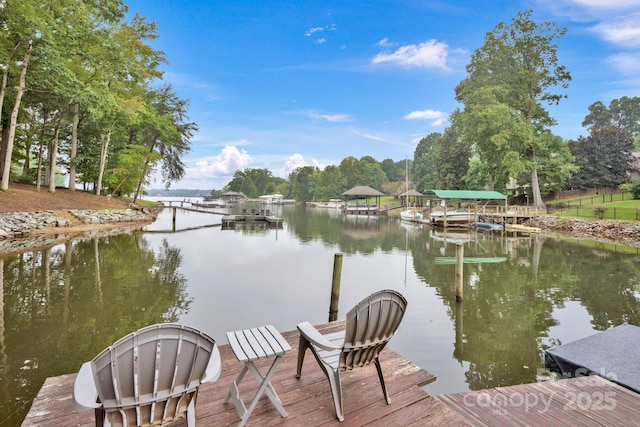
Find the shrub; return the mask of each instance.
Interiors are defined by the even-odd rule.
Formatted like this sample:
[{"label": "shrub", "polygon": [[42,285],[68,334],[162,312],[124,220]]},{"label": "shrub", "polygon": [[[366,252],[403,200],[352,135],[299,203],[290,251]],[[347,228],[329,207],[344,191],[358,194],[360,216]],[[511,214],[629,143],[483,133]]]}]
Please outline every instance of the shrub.
[{"label": "shrub", "polygon": [[630,191],[634,199],[640,199],[640,179],[637,179],[632,182],[630,187]]},{"label": "shrub", "polygon": [[594,205],[593,208],[595,217],[599,219],[603,219],[606,212],[608,208],[606,206],[602,205]]}]

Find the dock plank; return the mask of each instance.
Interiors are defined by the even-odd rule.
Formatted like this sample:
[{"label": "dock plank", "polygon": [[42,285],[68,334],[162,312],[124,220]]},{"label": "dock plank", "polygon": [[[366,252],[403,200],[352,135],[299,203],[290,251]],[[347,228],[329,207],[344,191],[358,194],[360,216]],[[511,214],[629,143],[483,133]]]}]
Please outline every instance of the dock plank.
[{"label": "dock plank", "polygon": [[[375,367],[369,366],[344,373],[342,377],[345,417],[344,424],[337,420],[328,381],[310,352],[305,358],[301,379],[295,379],[298,344],[298,331],[289,331],[282,334],[293,349],[283,357],[271,381],[290,416],[283,418],[266,398],[261,399],[246,425],[263,426],[384,426],[529,426],[587,426],[636,425],[640,419],[640,395],[605,379],[595,376],[542,382],[436,396],[427,393],[421,387],[435,380],[435,376],[386,347],[380,357],[391,402],[388,406],[384,400]],[[94,412],[77,413],[73,410],[72,391],[76,373],[47,378],[22,425],[30,427],[51,426],[94,426]],[[238,424],[239,418],[233,404],[223,404],[222,400],[244,365],[237,361],[229,345],[219,345],[222,361],[222,372],[218,381],[202,385],[198,396],[196,416],[198,425],[232,426]],[[243,381],[239,388],[245,401],[250,400],[259,384],[251,379]],[[324,334],[342,328],[342,321],[317,326]],[[256,366],[263,372],[270,366],[271,360],[256,361]],[[182,420],[174,422],[171,427],[183,427],[187,423]]]},{"label": "dock plank", "polygon": [[474,426],[577,426],[637,425],[640,415],[640,394],[634,392],[598,376],[588,377],[574,378],[495,388],[469,392],[435,396],[435,399],[440,401],[461,417]]},{"label": "dock plank", "polygon": [[[342,378],[345,415],[345,424],[337,420],[328,381],[310,352],[306,355],[300,380],[295,378],[298,346],[298,331],[294,330],[282,334],[293,348],[283,358],[272,379],[272,383],[289,415],[283,419],[267,398],[262,398],[251,415],[247,425],[272,426],[276,425],[309,427],[317,426],[360,425],[431,425],[444,425],[468,425],[456,414],[420,387],[436,380],[433,374],[418,367],[388,347],[381,353],[380,358],[391,401],[389,406],[385,402],[374,365],[343,373]],[[94,426],[94,412],[76,413],[73,408],[72,391],[76,373],[46,379],[21,426],[27,427],[54,426]],[[203,384],[199,393],[196,408],[197,425],[237,425],[239,417],[233,404],[221,402],[244,365],[235,358],[229,344],[219,345],[222,361],[221,377],[215,382]],[[249,402],[258,387],[258,382],[248,378],[239,385],[240,393],[244,400]],[[317,326],[324,333],[340,329],[344,322],[333,322]],[[256,361],[256,366],[263,372],[270,366],[271,360]],[[171,423],[172,427],[185,426],[186,422],[182,420]]]}]

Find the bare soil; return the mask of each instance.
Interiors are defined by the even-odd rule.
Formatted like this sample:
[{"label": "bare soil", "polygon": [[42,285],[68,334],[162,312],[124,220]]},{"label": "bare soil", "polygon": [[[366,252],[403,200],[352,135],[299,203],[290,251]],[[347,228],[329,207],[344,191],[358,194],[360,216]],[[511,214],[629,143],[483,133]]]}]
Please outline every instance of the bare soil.
[{"label": "bare soil", "polygon": [[40,191],[36,191],[36,185],[17,183],[10,183],[7,191],[0,191],[0,213],[5,212],[26,212],[49,211],[58,211],[67,209],[88,210],[111,209],[125,209],[129,204],[119,199],[110,199],[105,195],[100,196],[80,190],[71,191],[65,188],[56,188],[54,193],[49,192],[47,187],[41,187]]},{"label": "bare soil", "polygon": [[[10,183],[8,191],[0,191],[0,213],[52,211],[70,222],[70,226],[64,228],[64,233],[71,233],[87,231],[96,229],[111,228],[125,225],[125,223],[99,224],[85,224],[65,210],[91,210],[114,209],[127,209],[129,202],[116,198],[110,198],[105,195],[98,196],[88,192],[80,190],[71,191],[66,188],[56,188],[54,193],[49,192],[47,187],[41,187],[40,191],[36,191],[36,185],[18,183]],[[48,227],[31,231],[30,236],[60,233],[62,229],[55,227]]]}]

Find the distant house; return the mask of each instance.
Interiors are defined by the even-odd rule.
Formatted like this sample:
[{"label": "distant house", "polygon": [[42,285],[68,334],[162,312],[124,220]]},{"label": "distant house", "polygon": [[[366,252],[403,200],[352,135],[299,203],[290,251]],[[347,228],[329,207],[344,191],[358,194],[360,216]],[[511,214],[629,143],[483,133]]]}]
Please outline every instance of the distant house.
[{"label": "distant house", "polygon": [[231,191],[229,192],[223,193],[221,197],[225,202],[232,203],[236,203],[241,202],[247,200],[247,198],[245,194],[241,192],[235,192]]}]

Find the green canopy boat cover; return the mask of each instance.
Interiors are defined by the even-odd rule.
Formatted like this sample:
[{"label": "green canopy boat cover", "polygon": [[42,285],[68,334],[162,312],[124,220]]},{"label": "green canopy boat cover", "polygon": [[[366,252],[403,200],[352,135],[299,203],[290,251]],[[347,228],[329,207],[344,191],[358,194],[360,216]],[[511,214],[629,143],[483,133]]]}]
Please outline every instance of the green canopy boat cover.
[{"label": "green canopy boat cover", "polygon": [[423,194],[430,198],[445,199],[486,200],[490,200],[494,199],[499,200],[505,200],[506,196],[499,192],[495,191],[483,191],[461,190],[427,190]]}]

